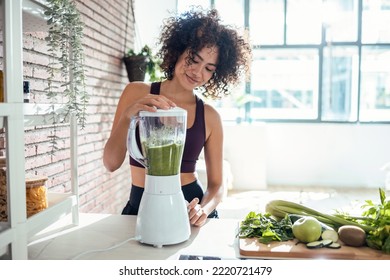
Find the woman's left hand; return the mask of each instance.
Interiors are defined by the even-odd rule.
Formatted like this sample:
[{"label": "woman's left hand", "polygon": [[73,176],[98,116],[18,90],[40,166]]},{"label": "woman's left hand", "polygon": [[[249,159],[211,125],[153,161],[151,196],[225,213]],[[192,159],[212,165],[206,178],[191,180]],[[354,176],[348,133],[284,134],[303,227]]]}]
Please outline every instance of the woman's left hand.
[{"label": "woman's left hand", "polygon": [[199,205],[199,200],[198,198],[194,198],[188,205],[187,207],[189,215],[190,223],[192,225],[196,226],[200,226],[204,225],[207,219],[207,215],[200,204]]}]

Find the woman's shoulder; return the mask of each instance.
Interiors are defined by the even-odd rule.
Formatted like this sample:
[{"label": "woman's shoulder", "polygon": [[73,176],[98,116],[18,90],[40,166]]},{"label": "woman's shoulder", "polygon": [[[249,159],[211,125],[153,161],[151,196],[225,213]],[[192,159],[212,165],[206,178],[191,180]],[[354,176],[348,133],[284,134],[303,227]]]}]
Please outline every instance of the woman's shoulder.
[{"label": "woman's shoulder", "polygon": [[207,113],[214,114],[218,114],[219,116],[219,113],[215,107],[211,104],[207,102],[203,101],[205,113],[207,110]]},{"label": "woman's shoulder", "polygon": [[127,84],[122,93],[121,99],[125,99],[127,100],[129,99],[140,98],[145,95],[147,95],[150,91],[151,84],[150,83],[140,82],[132,82]]},{"label": "woman's shoulder", "polygon": [[124,90],[126,92],[131,92],[133,91],[150,93],[151,83],[141,82],[131,82],[127,84]]},{"label": "woman's shoulder", "polygon": [[211,122],[211,123],[215,122],[219,123],[221,120],[220,114],[219,113],[212,105],[205,102],[204,103],[204,110],[206,121]]}]

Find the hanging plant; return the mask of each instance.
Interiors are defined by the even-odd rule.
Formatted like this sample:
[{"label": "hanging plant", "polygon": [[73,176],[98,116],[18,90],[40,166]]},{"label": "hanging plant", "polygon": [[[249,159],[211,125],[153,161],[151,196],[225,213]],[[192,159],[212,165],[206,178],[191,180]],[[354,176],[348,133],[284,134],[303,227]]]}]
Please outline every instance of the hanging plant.
[{"label": "hanging plant", "polygon": [[130,19],[130,15],[132,15],[132,23],[135,30],[137,30],[132,0],[128,0],[127,5],[126,21],[125,34],[125,40],[124,44],[125,50],[123,55],[122,60],[126,67],[127,74],[129,82],[138,81],[144,81],[146,74],[148,75],[148,80],[151,82],[160,81],[163,75],[160,65],[161,63],[161,59],[153,53],[152,49],[146,44],[142,47],[140,51],[136,51],[132,48],[128,48],[126,51],[127,43],[127,31]]},{"label": "hanging plant", "polygon": [[[47,97],[54,103],[57,98],[60,90],[62,90],[62,94],[65,99],[65,117],[73,112],[76,116],[79,125],[84,129],[86,122],[86,106],[89,100],[89,96],[85,88],[84,58],[82,42],[83,32],[84,27],[74,1],[70,0],[46,0],[48,8],[45,13],[49,27],[48,34],[46,40],[49,47],[49,53],[53,60],[49,65],[48,70],[49,77],[48,82]],[[64,81],[59,87],[54,86],[55,77],[58,70]]]},{"label": "hanging plant", "polygon": [[123,58],[123,61],[125,64],[128,76],[129,82],[138,81],[144,81],[145,77],[147,73],[151,82],[157,81],[161,79],[161,69],[159,65],[161,61],[153,54],[151,49],[148,45],[144,45],[144,47],[137,53],[132,49],[128,49],[128,50]]}]

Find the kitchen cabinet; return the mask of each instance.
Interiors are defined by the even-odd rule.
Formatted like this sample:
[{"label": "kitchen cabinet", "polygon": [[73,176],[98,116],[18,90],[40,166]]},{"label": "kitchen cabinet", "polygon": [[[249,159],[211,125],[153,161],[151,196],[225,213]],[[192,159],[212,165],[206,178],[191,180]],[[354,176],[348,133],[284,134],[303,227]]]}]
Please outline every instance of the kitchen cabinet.
[{"label": "kitchen cabinet", "polygon": [[[23,102],[23,44],[22,36],[23,32],[43,31],[47,30],[46,20],[44,18],[44,12],[46,5],[44,0],[2,0],[0,17],[2,22],[1,27],[3,35],[3,45],[4,53],[3,57],[4,87],[5,100],[0,105],[0,128],[4,128],[5,133],[7,168],[7,183],[8,221],[0,223],[0,257],[5,255],[12,259],[28,259],[27,247],[29,239],[34,235],[59,219],[71,213],[73,224],[78,224],[78,185],[77,162],[77,121],[73,115],[67,120],[70,128],[71,185],[71,192],[64,194],[56,194],[48,192],[49,208],[28,218],[26,216],[25,169],[25,154],[24,133],[25,127],[50,124],[50,115],[49,104],[27,104]],[[55,106],[56,113],[61,114],[61,106]]]}]

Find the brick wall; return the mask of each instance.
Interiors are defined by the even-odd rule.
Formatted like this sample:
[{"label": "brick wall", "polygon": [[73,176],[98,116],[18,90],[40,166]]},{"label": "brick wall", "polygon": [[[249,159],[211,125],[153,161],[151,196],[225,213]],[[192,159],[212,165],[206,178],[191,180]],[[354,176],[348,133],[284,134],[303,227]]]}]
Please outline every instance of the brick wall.
[{"label": "brick wall", "polygon": [[[126,160],[121,169],[111,173],[104,168],[102,158],[104,145],[109,136],[117,103],[123,89],[128,81],[126,71],[121,59],[125,50],[125,40],[129,48],[133,44],[134,30],[132,23],[132,14],[127,15],[128,1],[120,0],[109,1],[97,0],[78,1],[78,8],[81,13],[85,28],[84,42],[86,59],[87,88],[90,93],[88,124],[84,130],[80,131],[79,144],[79,155],[80,211],[85,212],[114,213],[120,213],[128,198],[131,181],[130,182],[129,166]],[[126,32],[126,19],[129,15],[128,28]]]},{"label": "brick wall", "polygon": [[[121,59],[125,50],[125,36],[128,48],[133,46],[134,29],[131,11],[127,31],[126,22],[128,0],[76,0],[77,6],[82,16],[82,20],[85,24],[83,43],[84,47],[87,91],[91,94],[88,109],[87,125],[83,130],[79,129],[79,135],[78,139],[80,212],[120,213],[128,197],[131,183],[130,178],[128,161],[125,161],[121,169],[111,173],[104,168],[102,158],[104,145],[109,136],[117,102],[123,89],[128,81],[126,71]],[[27,127],[25,131],[25,137],[26,173],[48,176],[47,187],[52,191],[62,192],[70,190],[69,126],[59,125],[54,128],[49,126]],[[24,79],[30,81],[31,93],[30,103],[49,103],[45,91],[48,75],[45,70],[49,62],[48,48],[44,40],[46,32],[34,32],[23,34]],[[52,156],[51,152],[52,148],[49,136],[54,133],[55,128],[58,138],[58,148]],[[5,147],[4,134],[0,134],[0,149]],[[64,102],[60,99],[58,103]]]}]

